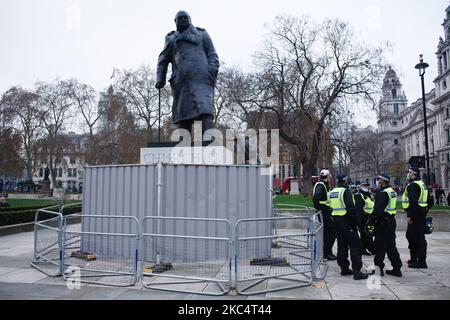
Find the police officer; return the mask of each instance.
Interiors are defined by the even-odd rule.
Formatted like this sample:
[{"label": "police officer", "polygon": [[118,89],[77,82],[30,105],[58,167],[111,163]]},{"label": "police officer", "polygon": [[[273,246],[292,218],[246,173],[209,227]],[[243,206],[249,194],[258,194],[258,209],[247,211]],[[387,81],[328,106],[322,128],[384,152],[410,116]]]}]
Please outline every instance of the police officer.
[{"label": "police officer", "polygon": [[331,210],[329,204],[328,192],[329,188],[328,180],[331,175],[328,170],[325,169],[320,172],[320,181],[316,183],[313,189],[313,202],[315,210],[321,211],[323,216],[324,232],[324,242],[323,247],[324,257],[329,260],[332,261],[336,260],[337,258],[332,251],[333,246],[336,239],[336,236],[332,221],[331,214]]},{"label": "police officer", "polygon": [[361,239],[362,249],[362,255],[370,256],[374,252],[373,243],[373,238],[365,233],[365,226],[368,221],[369,217],[373,212],[374,205],[369,188],[369,183],[365,182],[358,186],[358,192],[355,196],[355,210],[358,220],[358,227]]},{"label": "police officer", "polygon": [[[341,276],[353,275],[354,280],[361,280],[369,278],[367,274],[361,272],[362,267],[361,242],[357,232],[357,220],[355,214],[355,209],[353,196],[351,192],[348,188],[346,175],[338,175],[337,180],[338,186],[329,192],[330,206],[332,209],[332,215],[336,231],[338,247],[337,256],[337,262],[341,269]],[[350,250],[353,271],[349,268],[350,264],[348,260],[348,252]]]},{"label": "police officer", "polygon": [[427,243],[425,237],[426,218],[428,205],[428,191],[424,183],[420,178],[420,170],[416,167],[411,167],[408,172],[407,179],[409,183],[406,188],[402,198],[402,205],[407,213],[408,226],[407,228],[406,237],[409,243],[409,247],[411,259],[407,261],[410,268],[427,269],[426,259]]},{"label": "police officer", "polygon": [[375,202],[372,216],[373,216],[375,228],[375,237],[374,241],[375,255],[374,262],[380,269],[380,274],[384,277],[384,260],[386,253],[394,269],[385,271],[387,274],[399,277],[402,277],[401,269],[402,265],[399,253],[396,247],[396,221],[395,216],[397,212],[396,210],[397,200],[397,194],[390,185],[390,177],[385,174],[379,174],[377,184],[378,191],[375,197]]}]

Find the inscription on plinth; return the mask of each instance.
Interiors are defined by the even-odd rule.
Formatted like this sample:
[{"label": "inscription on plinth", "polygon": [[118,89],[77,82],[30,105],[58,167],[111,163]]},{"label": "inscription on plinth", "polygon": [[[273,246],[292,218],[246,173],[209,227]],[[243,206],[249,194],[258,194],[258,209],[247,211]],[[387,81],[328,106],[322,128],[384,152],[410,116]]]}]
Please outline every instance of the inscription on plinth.
[{"label": "inscription on plinth", "polygon": [[188,147],[176,147],[146,148],[141,148],[140,159],[140,163],[148,165],[160,162],[171,164],[194,164],[217,165],[233,165],[233,152],[222,146]]}]

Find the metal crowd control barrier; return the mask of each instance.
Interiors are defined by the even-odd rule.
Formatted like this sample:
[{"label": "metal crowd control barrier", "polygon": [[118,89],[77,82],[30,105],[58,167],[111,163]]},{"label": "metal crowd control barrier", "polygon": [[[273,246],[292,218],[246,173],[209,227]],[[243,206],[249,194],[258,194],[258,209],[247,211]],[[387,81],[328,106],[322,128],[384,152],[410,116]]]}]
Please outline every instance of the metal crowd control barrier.
[{"label": "metal crowd control barrier", "polygon": [[[138,276],[138,246],[140,230],[138,218],[127,216],[85,215],[71,215],[65,219],[63,236],[64,250],[62,257],[63,273],[64,280],[69,281],[78,281],[82,283],[101,284],[101,285],[123,287],[132,286],[137,282]],[[102,230],[111,225],[115,226],[120,225],[122,231],[113,230],[109,233]],[[70,224],[70,219],[81,219],[81,227],[79,224],[75,225]],[[120,224],[109,223],[113,220],[121,220]]]},{"label": "metal crowd control barrier", "polygon": [[324,279],[328,269],[328,265],[324,260],[323,244],[324,238],[324,227],[323,216],[321,212],[318,212],[312,216],[311,221],[311,225],[312,225],[311,229],[314,235],[313,240],[313,254],[314,252],[313,261],[313,280],[322,280]]},{"label": "metal crowd control barrier", "polygon": [[63,215],[64,209],[71,207],[78,206],[82,203],[72,203],[74,204],[62,205],[64,206],[57,205],[37,210],[35,215],[34,234],[34,252],[31,266],[49,276],[54,277],[60,276],[62,273],[62,254],[63,250],[62,237],[62,232],[65,218]]},{"label": "metal crowd control barrier", "polygon": [[[298,206],[298,209],[273,209],[274,217],[303,217],[308,216],[311,220],[311,224],[308,228],[308,235],[304,242],[311,246],[313,253],[313,280],[323,280],[328,269],[328,265],[324,259],[323,251],[324,231],[323,216],[321,212],[316,212],[316,210],[312,208],[302,206]],[[275,233],[276,235],[276,228]]]},{"label": "metal crowd control barrier", "polygon": [[[274,208],[272,211],[272,216],[275,217],[291,217],[308,216],[308,218],[311,214],[311,209],[308,207],[299,205],[294,208],[284,209]],[[275,234],[277,232],[276,228],[276,224],[274,222],[274,230]]]},{"label": "metal crowd control barrier", "polygon": [[[67,208],[80,206],[80,210],[81,208],[81,204],[83,203],[79,202],[77,203],[73,203],[64,205],[60,207],[60,213],[64,215],[64,210]],[[75,213],[73,214],[78,214],[82,212],[77,212],[79,213]]]},{"label": "metal crowd control barrier", "polygon": [[[311,208],[304,206],[297,205],[295,210],[294,208],[286,209],[273,209],[273,217],[306,217],[310,218],[312,214]],[[312,234],[310,234],[310,227],[307,228],[308,234],[303,241],[304,242],[305,246],[309,246],[311,241],[310,236],[311,238]],[[278,234],[277,227],[277,223],[273,222],[273,231],[275,235]]]},{"label": "metal crowd control barrier", "polygon": [[[313,254],[309,238],[312,234],[310,230],[311,226],[310,217],[275,217],[273,218],[239,220],[235,226],[235,285],[237,293],[243,295],[259,294],[307,286],[313,282]],[[272,222],[276,223],[277,234],[271,231],[269,235],[257,236],[248,236],[245,231],[248,224],[255,223],[271,224]],[[294,228],[282,229],[282,222],[294,222]],[[284,285],[285,281],[294,284]],[[250,289],[257,287],[254,291]]]},{"label": "metal crowd control barrier", "polygon": [[142,258],[142,282],[145,288],[187,293],[218,296],[227,294],[230,290],[231,276],[231,225],[229,221],[224,219],[209,219],[181,217],[167,217],[149,216],[142,219],[142,242],[141,246]]},{"label": "metal crowd control barrier", "polygon": [[[61,242],[61,232],[63,224],[63,216],[60,212],[60,206],[53,206],[46,208],[37,210],[35,216],[34,239],[34,252],[31,266],[51,277],[56,277],[61,275],[61,261],[62,257]],[[51,210],[56,208],[57,212]]]},{"label": "metal crowd control barrier", "polygon": [[[141,276],[144,288],[204,295],[224,295],[234,288],[241,295],[252,295],[308,286],[315,280],[324,279],[328,267],[323,259],[323,218],[320,212],[314,213],[309,209],[280,213],[274,210],[274,218],[245,219],[237,221],[233,229],[229,220],[200,218],[151,216],[143,218],[140,224],[137,218],[129,216],[86,215],[78,214],[63,216],[64,207],[56,206],[38,210],[35,217],[35,245],[32,266],[50,276],[63,275],[64,280],[112,286],[133,286]],[[234,255],[234,272],[231,271]],[[120,223],[112,222],[120,219]]]}]

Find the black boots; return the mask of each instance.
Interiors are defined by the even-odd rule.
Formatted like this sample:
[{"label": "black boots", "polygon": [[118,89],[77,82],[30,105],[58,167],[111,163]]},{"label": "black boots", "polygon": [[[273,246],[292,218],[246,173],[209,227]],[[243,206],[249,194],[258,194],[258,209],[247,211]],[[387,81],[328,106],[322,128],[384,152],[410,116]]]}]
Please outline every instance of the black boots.
[{"label": "black boots", "polygon": [[368,279],[368,274],[364,273],[360,272],[362,271],[356,271],[358,272],[354,272],[353,277],[354,280],[363,280]]},{"label": "black boots", "polygon": [[386,274],[398,277],[402,277],[402,273],[400,269],[393,268],[395,269],[391,270],[387,270],[386,273]]},{"label": "black boots", "polygon": [[341,276],[347,276],[352,275],[354,274],[353,270],[349,269],[345,270],[342,270],[341,272]]},{"label": "black boots", "polygon": [[350,269],[346,269],[348,270],[342,270],[341,272],[341,276],[348,276],[353,275],[353,279],[356,280],[363,280],[368,278],[368,274],[364,273],[363,273],[360,271],[354,271]]},{"label": "black boots", "polygon": [[427,264],[428,263],[424,262],[417,261],[413,263],[408,265],[409,268],[418,269],[427,269],[428,267],[427,268]]},{"label": "black boots", "polygon": [[325,258],[330,261],[334,261],[338,259],[337,258],[334,254],[330,253],[330,254],[325,255]]}]

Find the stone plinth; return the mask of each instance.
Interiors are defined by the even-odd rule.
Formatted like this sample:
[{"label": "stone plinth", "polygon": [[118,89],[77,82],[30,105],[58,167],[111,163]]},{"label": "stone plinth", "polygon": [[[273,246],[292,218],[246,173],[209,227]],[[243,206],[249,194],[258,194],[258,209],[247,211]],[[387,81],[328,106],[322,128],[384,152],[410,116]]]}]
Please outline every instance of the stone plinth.
[{"label": "stone plinth", "polygon": [[140,159],[140,164],[145,165],[151,165],[160,162],[171,164],[183,164],[187,165],[192,164],[217,165],[233,165],[233,152],[222,146],[200,146],[184,147],[174,146],[174,147],[163,145],[160,147],[141,148]]}]

